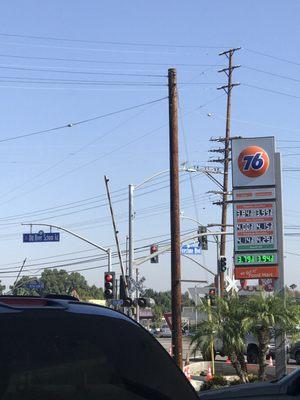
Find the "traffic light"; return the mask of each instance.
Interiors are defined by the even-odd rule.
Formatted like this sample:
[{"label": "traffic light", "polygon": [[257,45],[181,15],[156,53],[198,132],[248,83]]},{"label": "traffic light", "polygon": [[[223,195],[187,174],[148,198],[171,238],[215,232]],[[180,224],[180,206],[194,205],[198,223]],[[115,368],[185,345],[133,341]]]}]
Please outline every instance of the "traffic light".
[{"label": "traffic light", "polygon": [[135,306],[137,305],[142,308],[149,307],[153,307],[155,306],[155,302],[154,299],[150,298],[136,298],[133,303]]},{"label": "traffic light", "polygon": [[[133,303],[132,299],[126,295],[127,291],[126,290],[126,285],[124,280],[123,275],[120,275],[120,289],[119,298],[124,301],[123,302],[122,306],[125,307],[131,307]],[[128,279],[127,275],[126,278],[127,279]]]},{"label": "traffic light", "polygon": [[[203,236],[198,236],[198,241],[199,245],[202,249],[203,250],[208,250],[208,246],[207,235],[201,235]],[[207,227],[203,226],[199,226],[198,229],[198,234],[203,234],[207,233]]]},{"label": "traffic light", "polygon": [[227,266],[226,265],[227,261],[225,256],[220,256],[219,263],[220,267],[219,267],[221,272],[225,272],[227,270]]},{"label": "traffic light", "polygon": [[210,301],[210,305],[213,306],[215,305],[216,292],[215,288],[211,288],[210,290],[209,288],[209,292],[208,294]]},{"label": "traffic light", "polygon": [[114,297],[116,288],[115,287],[115,272],[105,272],[104,275],[104,293],[105,299],[113,299]]},{"label": "traffic light", "polygon": [[[150,254],[156,253],[158,250],[158,245],[154,244],[152,246],[151,244],[150,250]],[[155,256],[150,259],[151,264],[152,263],[158,263],[159,261],[158,255]]]}]

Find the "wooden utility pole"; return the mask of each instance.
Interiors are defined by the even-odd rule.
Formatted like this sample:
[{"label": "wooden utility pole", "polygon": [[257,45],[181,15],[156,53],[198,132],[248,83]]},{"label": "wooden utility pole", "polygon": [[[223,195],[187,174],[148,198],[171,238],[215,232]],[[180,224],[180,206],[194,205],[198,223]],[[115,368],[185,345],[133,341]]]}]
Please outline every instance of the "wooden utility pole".
[{"label": "wooden utility pole", "polygon": [[174,358],[178,366],[182,369],[183,365],[182,358],[182,332],[181,309],[181,300],[182,296],[181,289],[181,269],[180,260],[181,254],[180,231],[180,216],[179,193],[179,168],[178,145],[178,99],[176,79],[176,69],[168,69],[169,103],[169,129],[170,173],[170,215],[171,237],[171,287],[172,309],[172,346]]},{"label": "wooden utility pole", "polygon": [[[232,63],[233,54],[241,48],[234,48],[223,52],[218,55],[222,56],[225,55],[228,59],[228,67],[223,69],[217,72],[223,72],[227,75],[228,79],[227,85],[218,88],[218,90],[224,90],[227,95],[226,127],[224,145],[225,143],[224,152],[224,169],[223,182],[222,205],[221,231],[225,231],[227,223],[227,212],[228,190],[228,173],[230,158],[230,144],[231,122],[231,92],[233,87],[240,84],[232,83],[232,71],[240,66],[233,66]],[[220,243],[220,256],[226,256],[226,235],[222,235]],[[221,295],[224,290],[224,272],[218,271],[220,283],[220,287]]]}]

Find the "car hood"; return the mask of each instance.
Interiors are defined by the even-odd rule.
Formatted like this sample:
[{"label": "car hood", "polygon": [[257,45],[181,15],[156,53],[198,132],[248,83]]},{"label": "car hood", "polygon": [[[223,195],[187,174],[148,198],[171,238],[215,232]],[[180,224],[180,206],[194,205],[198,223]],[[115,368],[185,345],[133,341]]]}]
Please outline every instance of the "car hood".
[{"label": "car hood", "polygon": [[239,398],[237,399],[249,398],[253,397],[254,398],[259,395],[273,395],[278,394],[280,389],[280,385],[276,383],[267,383],[264,382],[260,383],[256,383],[244,384],[228,387],[223,389],[211,390],[204,392],[200,392],[199,396],[200,400],[219,399],[232,399]]}]

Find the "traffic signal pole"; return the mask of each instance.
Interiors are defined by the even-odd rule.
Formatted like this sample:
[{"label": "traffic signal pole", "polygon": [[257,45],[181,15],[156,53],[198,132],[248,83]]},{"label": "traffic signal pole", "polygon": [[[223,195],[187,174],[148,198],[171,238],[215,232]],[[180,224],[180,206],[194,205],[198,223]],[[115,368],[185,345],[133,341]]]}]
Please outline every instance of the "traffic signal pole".
[{"label": "traffic signal pole", "polygon": [[[133,203],[135,186],[131,184],[129,186],[129,221],[128,242],[128,274],[129,278],[130,278],[128,283],[129,287],[129,291],[131,288],[131,281],[130,281],[133,276],[134,251],[134,236],[133,229],[134,221],[133,221],[135,216],[134,213],[134,207]],[[132,298],[132,294],[128,295]]]},{"label": "traffic signal pole", "polygon": [[171,236],[171,289],[172,311],[172,347],[175,361],[181,370],[183,366],[182,357],[182,332],[181,309],[181,270],[180,259],[181,255],[180,230],[180,216],[179,193],[179,168],[178,145],[178,99],[176,79],[176,69],[168,69],[169,104],[169,137],[170,181],[170,214]]}]

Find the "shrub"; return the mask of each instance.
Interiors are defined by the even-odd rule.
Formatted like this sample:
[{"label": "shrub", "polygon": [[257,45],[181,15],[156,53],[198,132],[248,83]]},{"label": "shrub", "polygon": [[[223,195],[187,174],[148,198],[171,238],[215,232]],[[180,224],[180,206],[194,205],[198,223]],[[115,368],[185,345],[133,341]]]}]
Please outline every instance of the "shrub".
[{"label": "shrub", "polygon": [[210,381],[207,381],[202,385],[200,390],[203,391],[213,389],[218,389],[223,387],[228,386],[227,380],[222,376],[215,375]]}]

